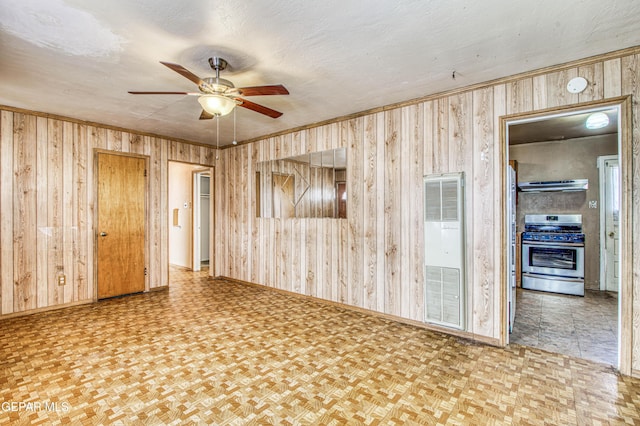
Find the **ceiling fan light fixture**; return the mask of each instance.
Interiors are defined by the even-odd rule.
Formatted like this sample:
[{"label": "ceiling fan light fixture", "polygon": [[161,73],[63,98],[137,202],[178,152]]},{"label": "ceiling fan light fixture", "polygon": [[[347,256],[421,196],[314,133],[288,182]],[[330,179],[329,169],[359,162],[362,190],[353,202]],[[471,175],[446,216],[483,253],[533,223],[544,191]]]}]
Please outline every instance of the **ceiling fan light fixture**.
[{"label": "ceiling fan light fixture", "polygon": [[585,125],[587,129],[592,130],[598,129],[606,127],[609,123],[609,119],[606,113],[601,112],[597,112],[588,116]]},{"label": "ceiling fan light fixture", "polygon": [[214,57],[209,60],[211,66],[216,72],[216,76],[203,79],[194,74],[189,70],[178,64],[160,61],[164,65],[197,85],[201,93],[195,93],[172,91],[129,91],[130,94],[141,95],[197,95],[202,108],[199,119],[209,119],[226,115],[235,110],[237,105],[275,119],[281,116],[281,112],[272,109],[246,100],[238,97],[239,96],[289,95],[288,90],[282,85],[272,85],[237,88],[229,81],[219,77],[220,70],[226,69],[227,63],[223,58]]},{"label": "ceiling fan light fixture", "polygon": [[219,95],[213,94],[211,95],[205,95],[199,96],[198,101],[201,105],[204,110],[209,113],[215,116],[223,116],[228,114],[233,111],[237,103],[232,99]]}]

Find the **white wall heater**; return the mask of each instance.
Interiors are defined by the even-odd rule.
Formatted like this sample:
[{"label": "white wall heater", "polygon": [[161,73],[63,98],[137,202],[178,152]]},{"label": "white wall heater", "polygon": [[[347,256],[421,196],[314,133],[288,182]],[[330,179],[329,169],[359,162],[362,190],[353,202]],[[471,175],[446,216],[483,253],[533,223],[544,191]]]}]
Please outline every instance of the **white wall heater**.
[{"label": "white wall heater", "polygon": [[425,249],[425,322],[465,330],[465,288],[464,253],[464,186],[463,173],[451,173],[425,176],[424,181],[424,198],[425,208],[424,227]]}]

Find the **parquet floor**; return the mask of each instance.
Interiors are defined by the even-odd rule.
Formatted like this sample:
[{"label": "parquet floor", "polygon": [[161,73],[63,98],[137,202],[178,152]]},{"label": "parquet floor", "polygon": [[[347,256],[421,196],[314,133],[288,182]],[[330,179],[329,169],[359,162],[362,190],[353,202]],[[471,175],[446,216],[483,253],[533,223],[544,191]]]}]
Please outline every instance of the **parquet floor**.
[{"label": "parquet floor", "polygon": [[640,380],[618,375],[606,365],[516,345],[505,349],[486,346],[368,315],[243,284],[222,280],[206,280],[205,273],[173,275],[171,290],[109,300],[94,304],[0,321],[0,424],[126,424],[307,425],[378,424],[383,425],[434,424],[522,424],[543,425],[640,424]]}]

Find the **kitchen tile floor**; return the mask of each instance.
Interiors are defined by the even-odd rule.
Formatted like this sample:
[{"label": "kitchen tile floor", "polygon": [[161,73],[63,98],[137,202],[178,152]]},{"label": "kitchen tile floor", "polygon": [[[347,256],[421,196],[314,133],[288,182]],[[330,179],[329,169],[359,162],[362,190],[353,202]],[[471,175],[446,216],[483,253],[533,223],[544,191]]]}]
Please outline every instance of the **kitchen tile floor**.
[{"label": "kitchen tile floor", "polygon": [[618,299],[616,293],[587,290],[584,297],[564,295],[528,290],[518,288],[517,293],[516,316],[510,342],[607,364],[617,366],[617,329]]}]

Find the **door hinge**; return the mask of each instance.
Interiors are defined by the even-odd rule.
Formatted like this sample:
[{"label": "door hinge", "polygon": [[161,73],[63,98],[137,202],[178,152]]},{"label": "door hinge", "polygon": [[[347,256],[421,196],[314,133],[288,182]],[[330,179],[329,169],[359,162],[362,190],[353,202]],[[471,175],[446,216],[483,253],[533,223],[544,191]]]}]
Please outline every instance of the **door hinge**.
[{"label": "door hinge", "polygon": [[146,266],[144,269],[144,274],[146,277],[148,272]]},{"label": "door hinge", "polygon": [[145,169],[144,172],[144,177],[147,177],[147,169]]}]

